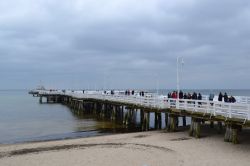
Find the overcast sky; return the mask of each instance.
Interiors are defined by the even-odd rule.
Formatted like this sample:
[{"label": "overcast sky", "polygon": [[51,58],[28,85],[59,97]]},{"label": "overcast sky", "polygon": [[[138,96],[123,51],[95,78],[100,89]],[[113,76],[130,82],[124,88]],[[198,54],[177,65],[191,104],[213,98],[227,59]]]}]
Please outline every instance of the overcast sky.
[{"label": "overcast sky", "polygon": [[203,88],[207,89],[218,88],[250,88],[250,0],[138,0],[4,0],[0,0],[0,89],[26,88],[28,89],[35,88],[40,82],[50,88],[137,88],[156,88],[158,83],[160,88],[176,88],[176,60],[178,56],[183,57],[185,62],[181,74],[181,88]]}]

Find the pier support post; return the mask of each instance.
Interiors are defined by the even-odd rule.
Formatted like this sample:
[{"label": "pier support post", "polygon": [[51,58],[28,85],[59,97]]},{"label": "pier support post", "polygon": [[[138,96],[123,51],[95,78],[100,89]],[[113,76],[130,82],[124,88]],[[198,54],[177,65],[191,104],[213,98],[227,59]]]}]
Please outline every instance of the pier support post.
[{"label": "pier support post", "polygon": [[113,106],[112,111],[111,120],[114,121],[116,121],[116,106],[113,105],[112,108]]},{"label": "pier support post", "polygon": [[212,121],[210,121],[210,128],[214,128],[214,122]]},{"label": "pier support post", "polygon": [[183,116],[183,127],[187,126],[186,125],[186,116]]},{"label": "pier support post", "polygon": [[178,124],[178,116],[170,114],[169,116],[170,124],[168,128],[168,131],[173,132],[175,132],[177,130]]},{"label": "pier support post", "polygon": [[150,116],[150,112],[144,112],[143,115],[143,119],[142,130],[144,131],[148,131],[149,129],[149,124]]},{"label": "pier support post", "polygon": [[195,132],[195,136],[196,138],[200,138],[201,124],[201,120],[200,119],[196,119],[195,125],[194,128]]},{"label": "pier support post", "polygon": [[232,127],[232,143],[234,144],[238,144],[239,143],[238,138],[238,129],[236,126],[235,129],[233,125]]},{"label": "pier support post", "polygon": [[40,104],[42,104],[42,96],[40,96],[39,101]]},{"label": "pier support post", "polygon": [[150,112],[147,112],[146,115],[147,115],[146,118],[146,130],[147,132],[150,128]]},{"label": "pier support post", "polygon": [[140,110],[140,120],[141,126],[143,126],[144,112],[141,108]]},{"label": "pier support post", "polygon": [[129,112],[128,110],[125,114],[125,125],[128,126],[129,124]]},{"label": "pier support post", "polygon": [[155,129],[158,129],[158,125],[159,127],[158,122],[159,124],[158,118],[158,114],[159,113],[155,112]]},{"label": "pier support post", "polygon": [[226,142],[230,142],[230,134],[231,130],[230,132],[231,129],[231,125],[230,124],[226,124],[226,129],[224,137],[224,141]]},{"label": "pier support post", "polygon": [[218,132],[219,134],[222,133],[223,128],[222,124],[223,123],[219,121],[217,122]]},{"label": "pier support post", "polygon": [[195,138],[200,138],[201,134],[200,133],[201,129],[200,131],[201,127],[201,119],[195,118],[192,117],[190,126],[189,135],[192,136],[197,137]]},{"label": "pier support post", "polygon": [[233,144],[237,144],[239,143],[238,136],[238,131],[241,127],[241,126],[234,124],[226,124],[226,130],[224,138],[225,143],[226,142],[232,142]]},{"label": "pier support post", "polygon": [[161,112],[159,113],[158,114],[158,129],[161,129],[162,127],[162,116]]},{"label": "pier support post", "polygon": [[165,127],[168,131],[169,125],[168,120],[168,116],[169,116],[167,112],[165,112]]}]

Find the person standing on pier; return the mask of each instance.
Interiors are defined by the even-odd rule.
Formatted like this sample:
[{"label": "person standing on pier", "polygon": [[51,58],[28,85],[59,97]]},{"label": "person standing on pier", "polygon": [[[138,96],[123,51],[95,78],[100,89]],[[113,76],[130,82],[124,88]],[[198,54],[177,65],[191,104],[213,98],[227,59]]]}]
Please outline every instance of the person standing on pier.
[{"label": "person standing on pier", "polygon": [[184,95],[184,99],[188,99],[188,97],[186,93]]},{"label": "person standing on pier", "polygon": [[168,98],[171,98],[171,93],[168,93]]},{"label": "person standing on pier", "polygon": [[175,90],[172,94],[172,98],[177,99],[177,92]]},{"label": "person standing on pier", "polygon": [[183,99],[183,92],[181,90],[179,93],[179,99]]},{"label": "person standing on pier", "polygon": [[232,96],[231,95],[228,99],[228,102],[231,103],[235,103],[236,101],[236,99]]},{"label": "person standing on pier", "polygon": [[202,96],[199,92],[198,96],[198,100],[202,100]]},{"label": "person standing on pier", "polygon": [[221,92],[220,92],[218,97],[218,101],[222,101],[223,96]]},{"label": "person standing on pier", "polygon": [[228,96],[226,92],[224,95],[224,102],[228,102]]},{"label": "person standing on pier", "polygon": [[195,91],[192,96],[193,101],[194,100],[197,100],[198,96],[197,98],[197,93]]},{"label": "person standing on pier", "polygon": [[214,97],[214,94],[210,93],[209,96],[209,101],[213,101]]}]

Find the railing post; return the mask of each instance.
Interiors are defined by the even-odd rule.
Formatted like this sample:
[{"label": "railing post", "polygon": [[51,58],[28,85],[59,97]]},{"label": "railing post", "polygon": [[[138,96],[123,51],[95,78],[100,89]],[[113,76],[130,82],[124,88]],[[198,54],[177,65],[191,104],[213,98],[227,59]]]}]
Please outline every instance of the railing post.
[{"label": "railing post", "polygon": [[232,118],[232,106],[233,105],[229,104],[229,118]]},{"label": "railing post", "polygon": [[176,109],[179,109],[179,99],[176,99]]},{"label": "railing post", "polygon": [[197,102],[198,101],[194,100],[194,109],[196,113],[197,111]]},{"label": "railing post", "polygon": [[187,110],[187,102],[188,101],[184,100],[184,109]]},{"label": "railing post", "polygon": [[248,120],[250,120],[250,105],[248,103]]},{"label": "railing post", "polygon": [[213,115],[216,116],[215,103],[214,101],[213,104]]}]

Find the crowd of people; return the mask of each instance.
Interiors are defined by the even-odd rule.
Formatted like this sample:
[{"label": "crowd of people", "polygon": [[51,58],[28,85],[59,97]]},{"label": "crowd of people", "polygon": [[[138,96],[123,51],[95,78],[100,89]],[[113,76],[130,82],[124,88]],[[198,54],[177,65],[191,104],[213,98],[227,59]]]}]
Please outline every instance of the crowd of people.
[{"label": "crowd of people", "polygon": [[[197,92],[189,93],[183,93],[181,90],[179,93],[179,99],[183,99],[198,100],[202,100],[202,96],[201,93],[195,93]],[[218,96],[218,101],[223,101],[229,103],[235,103],[236,101],[235,97],[231,96],[228,96],[227,93],[224,93],[224,95],[220,92]],[[168,98],[170,98],[177,99],[178,97],[178,93],[177,91],[173,91],[173,92],[168,93]],[[214,94],[210,94],[209,96],[209,100],[212,101],[214,100]]]},{"label": "crowd of people", "polygon": [[[136,90],[126,90],[125,93],[125,95],[135,95],[139,93],[134,91]],[[145,92],[144,91],[140,91],[139,94],[139,96],[144,96],[145,94]]]},{"label": "crowd of people", "polygon": [[[202,96],[199,92],[198,94],[195,92],[191,93],[193,94],[189,93],[183,93],[181,90],[179,93],[179,99],[187,99],[198,100],[202,100]],[[171,92],[173,93],[168,93],[168,98],[178,99],[176,98],[178,98],[178,94],[177,96],[178,92],[176,91]]]},{"label": "crowd of people", "polygon": [[228,96],[227,93],[224,93],[224,95],[220,92],[218,97],[218,101],[223,101],[224,98],[224,102],[231,103],[235,103],[236,101],[235,97],[231,96]]}]

